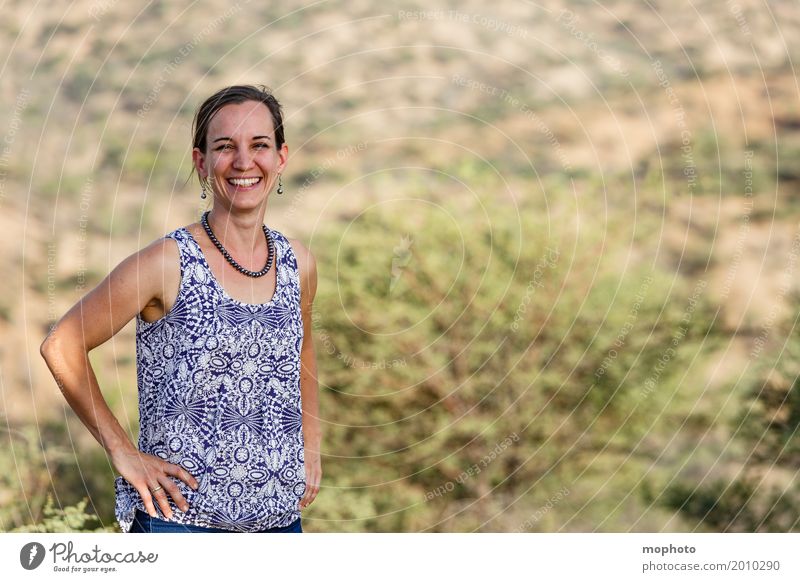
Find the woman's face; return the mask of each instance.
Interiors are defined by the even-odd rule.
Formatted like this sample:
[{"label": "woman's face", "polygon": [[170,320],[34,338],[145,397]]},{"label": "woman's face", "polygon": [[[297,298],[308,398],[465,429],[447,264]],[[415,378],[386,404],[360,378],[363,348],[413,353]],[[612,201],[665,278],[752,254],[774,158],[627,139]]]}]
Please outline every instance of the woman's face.
[{"label": "woman's face", "polygon": [[206,142],[206,153],[195,147],[193,151],[193,159],[202,177],[208,177],[214,190],[215,202],[220,202],[228,208],[250,209],[259,207],[264,202],[276,181],[278,173],[283,172],[289,149],[285,143],[280,150],[276,149],[273,120],[269,109],[262,102],[248,101],[243,103],[226,105],[215,114],[209,125]]}]

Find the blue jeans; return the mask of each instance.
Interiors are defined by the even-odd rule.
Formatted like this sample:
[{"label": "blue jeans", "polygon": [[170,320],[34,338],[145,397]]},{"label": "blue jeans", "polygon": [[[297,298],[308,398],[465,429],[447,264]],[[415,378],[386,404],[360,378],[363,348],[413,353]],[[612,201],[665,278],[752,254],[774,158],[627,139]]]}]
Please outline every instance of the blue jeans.
[{"label": "blue jeans", "polygon": [[[147,513],[137,509],[134,516],[134,520],[129,533],[236,533],[229,530],[217,528],[202,527],[171,522],[152,517]],[[280,527],[263,530],[256,533],[303,533],[301,525],[301,520],[299,517],[296,521],[285,527]]]}]

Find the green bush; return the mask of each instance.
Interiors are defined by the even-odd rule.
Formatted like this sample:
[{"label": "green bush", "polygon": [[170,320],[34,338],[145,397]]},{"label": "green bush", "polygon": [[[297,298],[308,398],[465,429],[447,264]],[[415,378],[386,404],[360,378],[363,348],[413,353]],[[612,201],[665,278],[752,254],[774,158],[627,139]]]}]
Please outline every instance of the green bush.
[{"label": "green bush", "polygon": [[[325,420],[326,483],[337,502],[323,500],[312,511],[332,529],[353,527],[334,506],[355,493],[361,501],[357,529],[388,531],[404,522],[387,520],[386,514],[409,513],[409,523],[429,525],[450,508],[491,495],[544,495],[529,489],[538,479],[552,479],[546,490],[557,490],[559,480],[579,472],[588,450],[598,452],[610,444],[632,451],[644,434],[672,430],[671,420],[686,412],[685,399],[676,396],[683,375],[707,340],[714,311],[705,297],[704,282],[691,284],[639,263],[622,270],[615,259],[629,244],[621,217],[607,230],[584,227],[578,236],[569,222],[548,221],[529,207],[518,209],[485,199],[480,204],[446,203],[440,209],[419,205],[420,213],[384,204],[359,215],[352,223],[315,234],[314,243],[321,275],[313,324],[322,386],[321,405]],[[437,528],[457,530],[475,525],[471,510]],[[500,444],[513,435],[519,439],[505,447]]]},{"label": "green bush", "polygon": [[43,517],[34,524],[30,524],[17,527],[10,531],[15,532],[57,533],[72,532],[118,532],[118,528],[114,525],[105,527],[101,525],[98,516],[86,512],[87,498],[75,505],[62,508],[54,507],[52,496],[48,495],[47,501],[43,509]]},{"label": "green bush", "polygon": [[[99,517],[86,511],[88,500],[78,498],[78,491],[101,491],[98,481],[104,478],[95,454],[85,455],[82,460],[84,469],[88,463],[92,467],[82,473],[79,468],[77,456],[74,451],[63,449],[56,443],[65,442],[65,426],[45,422],[39,428],[9,429],[7,446],[0,449],[0,531],[117,531],[113,525],[102,528]],[[59,508],[54,506],[54,496],[58,499]],[[106,503],[106,513],[114,509]],[[49,443],[43,447],[42,442]]]},{"label": "green bush", "polygon": [[796,482],[797,464],[800,459],[800,448],[797,437],[800,426],[800,339],[794,322],[781,320],[770,329],[762,329],[751,345],[752,364],[737,382],[736,390],[741,394],[741,411],[730,418],[726,427],[730,434],[730,449],[738,451],[744,460],[741,474],[730,478],[717,478],[710,484],[698,484],[687,477],[680,478],[668,487],[662,500],[664,504],[698,523],[698,527],[711,531],[738,532],[800,532],[800,489]]},{"label": "green bush", "polygon": [[779,487],[763,484],[755,475],[747,475],[731,481],[719,480],[710,484],[695,488],[685,482],[679,483],[669,488],[664,500],[666,505],[696,519],[705,531],[757,533],[762,532],[796,532],[800,530],[800,487],[796,486],[784,490]]}]

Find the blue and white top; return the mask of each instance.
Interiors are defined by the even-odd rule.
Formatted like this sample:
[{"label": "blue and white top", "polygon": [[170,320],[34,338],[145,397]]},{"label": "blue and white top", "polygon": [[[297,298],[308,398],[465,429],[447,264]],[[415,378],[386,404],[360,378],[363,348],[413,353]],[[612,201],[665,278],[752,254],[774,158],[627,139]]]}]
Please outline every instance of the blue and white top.
[{"label": "blue and white top", "polygon": [[[246,532],[287,526],[301,516],[297,505],[305,490],[300,379],[300,354],[303,340],[298,265],[289,241],[279,231],[268,230],[274,242],[277,277],[275,293],[267,304],[247,304],[230,297],[212,273],[198,243],[184,226],[166,234],[177,242],[180,251],[181,281],[176,303],[166,315],[151,323],[136,316],[136,343],[140,425],[138,449],[185,468],[200,484],[196,491],[177,478],[172,478],[190,506],[185,514],[169,499],[174,522]],[[138,492],[121,475],[115,479],[116,504],[115,514],[124,533],[130,530],[136,508],[146,511]],[[155,502],[159,518],[166,519]]]}]

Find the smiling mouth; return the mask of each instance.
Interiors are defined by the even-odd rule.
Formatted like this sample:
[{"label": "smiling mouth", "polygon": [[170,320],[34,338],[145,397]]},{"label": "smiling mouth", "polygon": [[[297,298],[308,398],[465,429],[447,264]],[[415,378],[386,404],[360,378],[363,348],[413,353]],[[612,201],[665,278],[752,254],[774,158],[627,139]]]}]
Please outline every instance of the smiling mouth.
[{"label": "smiling mouth", "polygon": [[230,184],[236,187],[243,187],[248,188],[253,186],[261,182],[262,178],[260,177],[255,177],[253,178],[228,178],[226,181]]}]

